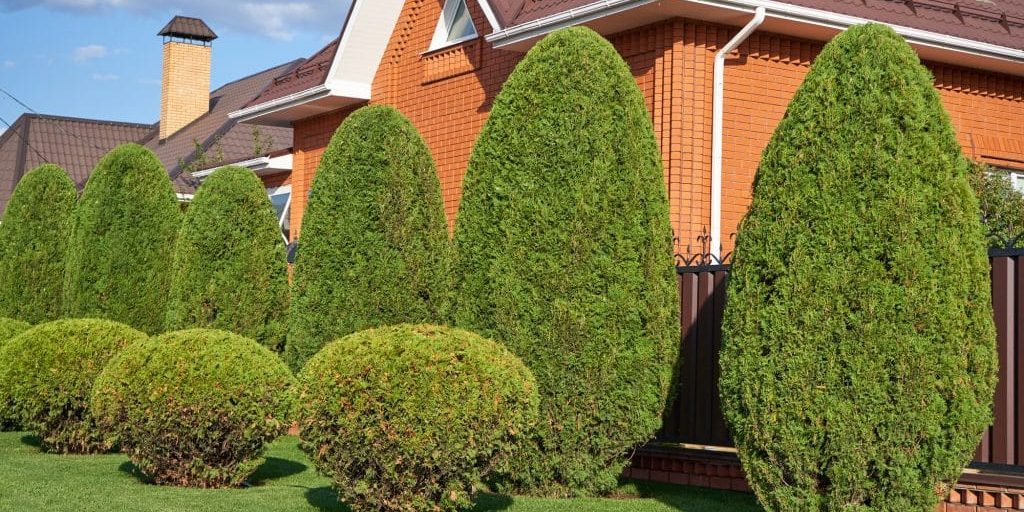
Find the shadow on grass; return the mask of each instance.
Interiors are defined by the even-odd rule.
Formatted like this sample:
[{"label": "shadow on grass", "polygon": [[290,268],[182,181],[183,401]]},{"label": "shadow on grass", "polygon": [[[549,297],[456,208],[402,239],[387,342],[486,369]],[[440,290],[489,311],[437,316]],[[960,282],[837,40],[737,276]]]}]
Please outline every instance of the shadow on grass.
[{"label": "shadow on grass", "polygon": [[128,461],[119,464],[118,471],[131,477],[144,484],[150,485],[154,482],[140,471],[137,466]]},{"label": "shadow on grass", "polygon": [[41,438],[35,435],[28,434],[20,437],[20,442],[24,445],[37,448],[41,448]]},{"label": "shadow on grass", "polygon": [[350,512],[349,508],[339,502],[336,492],[329,486],[322,486],[324,487],[310,488],[305,492],[305,498],[310,505],[322,511],[333,512]]},{"label": "shadow on grass", "polygon": [[275,480],[298,474],[308,469],[304,464],[290,460],[274,457],[267,457],[262,465],[250,476],[248,480],[252,485],[257,486],[262,485],[269,481]]},{"label": "shadow on grass", "polygon": [[487,512],[507,510],[513,503],[513,498],[509,496],[496,494],[484,493],[480,493],[477,498],[475,505],[470,511],[473,512]]},{"label": "shadow on grass", "polygon": [[728,511],[747,512],[763,512],[755,497],[751,494],[746,493],[660,483],[647,481],[629,480],[624,480],[621,485],[611,497],[621,499],[637,498],[652,499],[681,512],[724,512]]}]

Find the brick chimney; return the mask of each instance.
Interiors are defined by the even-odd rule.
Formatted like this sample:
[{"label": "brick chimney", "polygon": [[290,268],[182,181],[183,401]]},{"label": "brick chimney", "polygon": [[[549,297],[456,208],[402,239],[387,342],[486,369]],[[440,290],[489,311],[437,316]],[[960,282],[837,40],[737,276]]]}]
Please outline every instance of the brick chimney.
[{"label": "brick chimney", "polygon": [[176,16],[157,34],[163,37],[163,70],[160,127],[159,134],[160,140],[166,139],[207,112],[209,108],[210,80],[212,41],[218,37],[201,19]]}]

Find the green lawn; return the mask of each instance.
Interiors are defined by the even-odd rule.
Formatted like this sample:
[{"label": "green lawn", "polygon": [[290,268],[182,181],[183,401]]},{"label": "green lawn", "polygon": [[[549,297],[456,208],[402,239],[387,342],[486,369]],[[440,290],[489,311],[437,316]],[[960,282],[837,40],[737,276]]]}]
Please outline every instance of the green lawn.
[{"label": "green lawn", "polygon": [[[59,456],[40,454],[29,436],[13,433],[0,433],[0,511],[148,512],[167,511],[211,512],[228,511],[347,511],[337,501],[328,481],[316,474],[308,460],[298,448],[296,438],[282,438],[270,448],[267,462],[254,477],[255,486],[247,489],[223,490],[201,490],[158,487],[141,483],[133,473],[133,467],[122,455],[86,456]],[[634,482],[623,485],[615,494],[620,498],[559,500],[483,495],[473,512],[498,511],[521,512],[673,512],[757,512],[761,510],[750,495],[686,487]]]}]

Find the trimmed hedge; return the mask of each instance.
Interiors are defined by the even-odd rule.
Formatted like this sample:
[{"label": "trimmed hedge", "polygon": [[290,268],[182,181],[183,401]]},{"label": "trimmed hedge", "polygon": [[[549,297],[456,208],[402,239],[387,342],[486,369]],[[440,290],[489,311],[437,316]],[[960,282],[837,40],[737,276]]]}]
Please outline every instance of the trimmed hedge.
[{"label": "trimmed hedge", "polygon": [[291,372],[275,354],[255,341],[225,331],[194,329],[165,334],[131,346],[114,358],[96,381],[92,399],[92,412],[96,421],[142,473],[158,484],[208,488],[238,486],[262,464],[266,444],[287,432],[292,404],[290,388],[294,380]]},{"label": "trimmed hedge", "polygon": [[294,271],[293,308],[285,360],[296,370],[329,341],[367,328],[400,323],[446,322],[449,298],[451,250],[438,178],[430,151],[414,126],[399,111],[387,106],[368,106],[351,113],[340,126],[325,151],[313,183],[309,204],[303,219],[301,244]]},{"label": "trimmed hedge", "polygon": [[171,290],[165,326],[168,331],[199,327],[227,330],[256,340],[275,351],[282,351],[284,344],[289,301],[288,268],[283,240],[276,216],[261,180],[249,170],[237,167],[227,167],[216,171],[206,179],[193,198],[178,236],[175,252]]},{"label": "trimmed hedge", "polygon": [[108,153],[95,168],[75,209],[73,230],[68,249],[64,291],[64,315],[70,317],[95,317],[115,320],[151,334],[162,331],[169,290],[174,243],[181,219],[181,211],[168,175],[155,155],[145,147],[126,143]]},{"label": "trimmed hedge", "polygon": [[55,320],[61,316],[63,278],[67,241],[71,231],[71,216],[77,196],[76,188],[64,169],[54,165],[45,164],[26,174],[18,183],[7,205],[0,228],[0,316],[19,319],[32,324]]},{"label": "trimmed hedge", "polygon": [[750,484],[767,510],[870,510],[931,511],[970,460],[985,427],[990,424],[997,364],[989,289],[989,265],[975,197],[967,182],[968,166],[929,73],[911,47],[889,27],[873,24],[854,27],[836,37],[818,56],[762,157],[750,212],[741,225],[727,291],[720,383],[723,407]]},{"label": "trimmed hedge", "polygon": [[35,327],[17,336],[0,347],[0,360],[7,363],[0,371],[0,389],[4,389],[13,407],[16,419],[27,429],[41,437],[43,451],[55,453],[103,453],[113,446],[106,442],[89,414],[89,404],[94,380],[110,359],[122,348],[145,339],[146,335],[123,324],[105,320],[85,319],[81,320],[59,320]]},{"label": "trimmed hedge", "polygon": [[588,28],[571,28],[551,34],[531,49],[506,82],[472,153],[456,228],[457,274],[463,278],[457,289],[456,324],[500,341],[527,364],[541,384],[541,417],[533,444],[518,455],[507,481],[514,490],[550,495],[588,494],[612,489],[627,462],[629,449],[650,439],[660,426],[678,356],[679,331],[677,279],[674,268],[668,205],[659,151],[644,100],[629,69],[610,43]]},{"label": "trimmed hedge", "polygon": [[[5,392],[6,388],[0,388],[0,432],[16,431],[20,430],[13,407],[13,403],[9,397]],[[23,332],[31,328],[31,325],[23,321],[0,317],[0,353],[2,353],[3,346],[7,342]],[[4,358],[0,358],[0,375],[4,373],[7,362]],[[0,376],[0,382],[4,379]]]},{"label": "trimmed hedge", "polygon": [[980,203],[982,224],[986,234],[987,244],[991,247],[1024,246],[1024,196],[1014,188],[1007,173],[993,168],[980,162],[974,162],[969,176],[969,181]]},{"label": "trimmed hedge", "polygon": [[331,477],[340,498],[356,510],[401,511],[452,511],[469,507],[479,479],[495,468],[509,469],[507,457],[522,441],[522,434],[537,418],[538,397],[535,379],[523,363],[501,345],[464,330],[427,325],[402,325],[358,332],[328,345],[303,368],[297,390],[298,414],[304,449],[322,473]]}]

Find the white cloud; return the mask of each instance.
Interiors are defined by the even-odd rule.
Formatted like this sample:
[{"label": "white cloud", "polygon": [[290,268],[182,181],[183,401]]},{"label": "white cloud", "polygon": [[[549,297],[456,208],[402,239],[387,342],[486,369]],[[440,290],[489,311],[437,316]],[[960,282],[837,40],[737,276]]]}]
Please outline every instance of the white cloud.
[{"label": "white cloud", "polygon": [[120,75],[109,73],[106,74],[94,73],[92,75],[92,79],[98,81],[116,81],[120,79]]},{"label": "white cloud", "polygon": [[83,63],[93,59],[103,58],[109,54],[108,49],[104,46],[96,44],[92,44],[76,48],[73,50],[72,55],[74,60],[79,63]]},{"label": "white cloud", "polygon": [[15,61],[9,59],[5,60],[4,60],[2,64],[4,68],[11,69],[9,68],[14,68],[16,65]]},{"label": "white cloud", "polygon": [[147,15],[170,17],[176,14],[203,18],[216,32],[227,29],[284,40],[289,40],[299,33],[319,34],[325,32],[337,34],[352,0],[122,0],[0,0],[0,10],[11,11],[41,6],[62,10],[103,13],[118,9],[124,9]]}]

